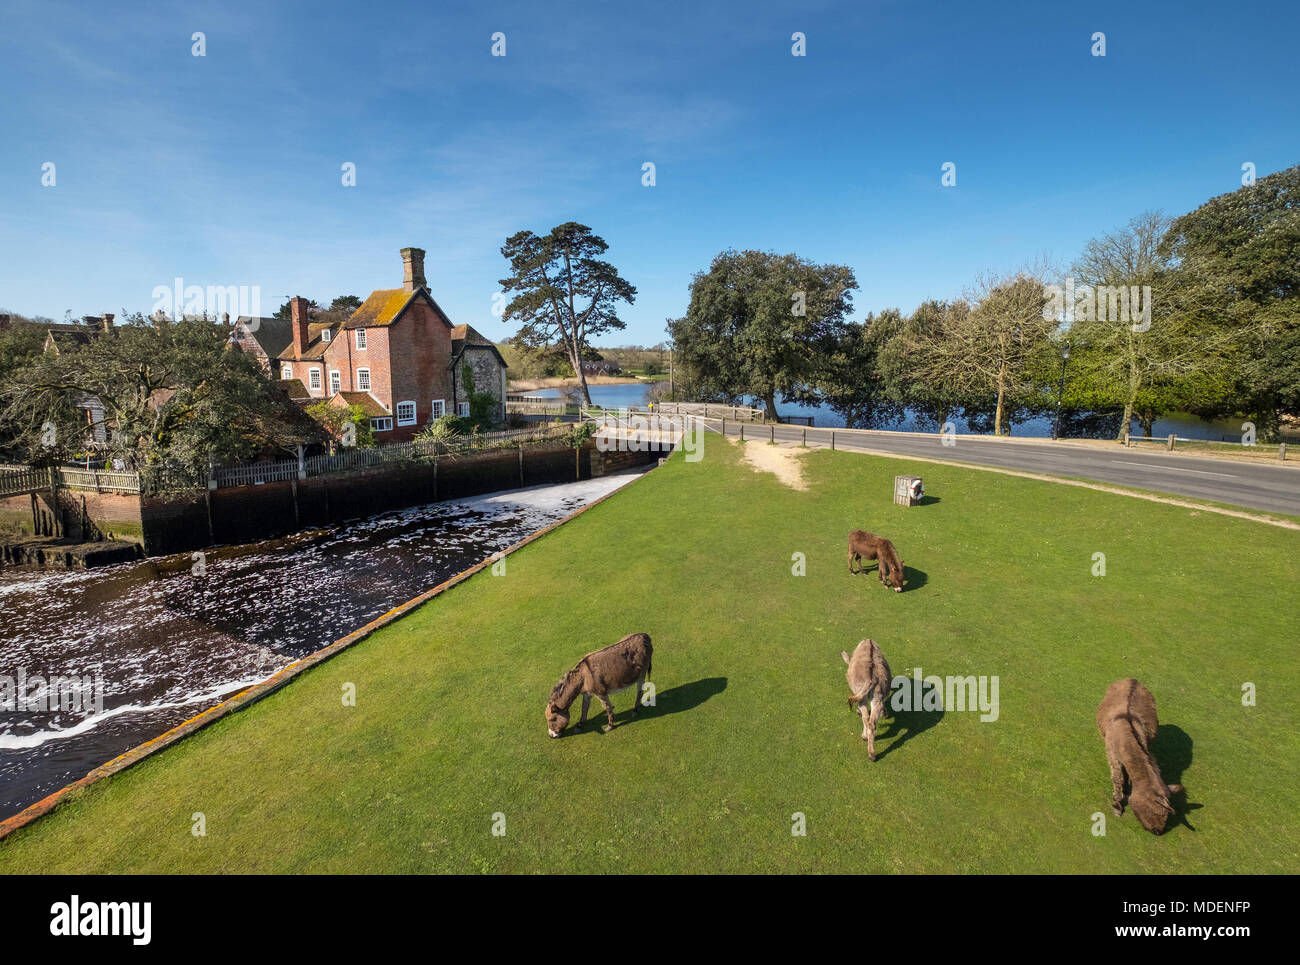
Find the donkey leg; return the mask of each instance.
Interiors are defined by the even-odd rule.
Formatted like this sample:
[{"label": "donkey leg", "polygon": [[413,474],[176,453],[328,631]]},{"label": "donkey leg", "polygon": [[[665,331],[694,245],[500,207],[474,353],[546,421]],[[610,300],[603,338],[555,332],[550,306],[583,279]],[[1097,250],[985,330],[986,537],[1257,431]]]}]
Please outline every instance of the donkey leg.
[{"label": "donkey leg", "polygon": [[582,696],[582,708],[580,720],[577,726],[577,730],[581,730],[584,726],[587,718],[590,701],[590,695],[584,693]]},{"label": "donkey leg", "polygon": [[868,723],[868,755],[869,761],[874,762],[876,758],[874,747],[874,738],[876,725],[880,717],[882,709],[882,701],[879,695],[874,695],[870,704],[870,715]]},{"label": "donkey leg", "polygon": [[636,717],[641,706],[642,690],[645,680],[645,675],[642,675],[637,681],[634,690],[634,702],[632,708],[632,717]]},{"label": "donkey leg", "polygon": [[1108,755],[1110,774],[1113,786],[1112,813],[1116,816],[1122,816],[1124,808],[1123,800],[1124,794],[1124,774],[1123,769],[1118,760]]},{"label": "donkey leg", "polygon": [[851,575],[855,572],[853,565],[857,554],[850,549],[848,560],[848,569]]},{"label": "donkey leg", "polygon": [[607,716],[608,729],[614,729],[615,725],[612,703],[607,695],[596,694],[597,698],[600,702]]}]

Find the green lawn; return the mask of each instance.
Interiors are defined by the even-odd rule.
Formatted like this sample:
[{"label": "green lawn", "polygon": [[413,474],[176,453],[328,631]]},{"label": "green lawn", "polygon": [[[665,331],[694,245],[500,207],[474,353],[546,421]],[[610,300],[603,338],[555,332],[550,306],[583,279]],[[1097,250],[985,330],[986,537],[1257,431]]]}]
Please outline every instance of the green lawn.
[{"label": "green lawn", "polygon": [[[1300,872],[1300,734],[1296,533],[1258,523],[1072,487],[948,466],[821,450],[803,454],[811,490],[800,493],[738,462],[739,447],[710,438],[702,463],[680,457],[510,559],[504,577],[485,571],[253,706],[75,797],[57,812],[0,843],[0,870],[11,872],[614,872]],[[1163,728],[1156,745],[1167,780],[1186,784],[1190,824],[1152,837],[1131,816],[1110,817],[1108,770],[1093,713],[1108,683],[1133,674],[1156,694]],[[879,731],[877,764],[868,764],[838,654],[869,634],[880,644],[895,674],[998,675],[1001,719],[985,724],[970,712],[901,713]],[[548,740],[542,710],[551,685],[581,656],[634,630],[652,634],[657,705],[625,727]],[[907,593],[846,573],[845,534],[860,526],[893,538],[910,572]],[[891,505],[893,475],[921,474],[934,501],[909,510]],[[1242,707],[1241,685],[1255,683],[1259,706]],[[807,576],[792,576],[792,553],[806,554]],[[356,684],[357,707],[342,706],[341,686]],[[1106,812],[1107,835],[1093,836],[1091,815]],[[807,836],[791,835],[793,813],[806,815]],[[206,815],[206,837],[191,835],[193,813]],[[1106,554],[1106,576],[1091,575],[1096,552]],[[494,813],[505,814],[506,835],[491,834]],[[614,697],[624,722],[631,692]]]}]

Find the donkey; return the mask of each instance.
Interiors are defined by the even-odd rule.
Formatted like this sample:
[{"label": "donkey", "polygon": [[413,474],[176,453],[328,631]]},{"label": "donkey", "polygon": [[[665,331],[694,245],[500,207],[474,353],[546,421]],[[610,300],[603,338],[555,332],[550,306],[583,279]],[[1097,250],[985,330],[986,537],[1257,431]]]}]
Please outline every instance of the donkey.
[{"label": "donkey", "polygon": [[[889,540],[861,530],[855,530],[849,533],[849,554],[848,567],[850,573],[865,573],[865,561],[874,559],[878,561],[877,570],[881,584],[886,585],[886,568],[888,568],[888,580],[895,592],[900,592],[906,583],[904,566],[893,544]],[[854,565],[856,561],[859,569],[855,572]]]},{"label": "donkey", "polygon": [[851,690],[847,706],[862,717],[863,723],[862,739],[868,742],[868,761],[875,762],[874,740],[876,723],[883,715],[885,701],[890,693],[892,676],[888,664],[874,640],[866,639],[859,642],[851,658],[844,650],[840,654],[847,665],[846,678]]},{"label": "donkey", "polygon": [[1113,787],[1112,811],[1117,817],[1123,814],[1125,793],[1129,794],[1128,803],[1144,828],[1157,836],[1164,831],[1168,817],[1175,813],[1168,796],[1184,791],[1183,785],[1169,785],[1164,782],[1155,758],[1150,749],[1150,743],[1156,736],[1158,726],[1155,700],[1150,691],[1136,679],[1128,678],[1111,683],[1097,710],[1096,721],[1105,745]]},{"label": "donkey", "polygon": [[651,671],[652,645],[650,636],[644,633],[634,633],[626,636],[616,643],[587,655],[571,670],[566,673],[553,689],[547,701],[545,713],[550,738],[558,738],[568,725],[570,707],[578,695],[582,694],[582,713],[576,730],[581,730],[585,724],[592,695],[599,700],[607,715],[608,729],[615,728],[613,709],[608,696],[636,685],[636,696],[632,710],[634,718],[641,703],[642,688]]}]

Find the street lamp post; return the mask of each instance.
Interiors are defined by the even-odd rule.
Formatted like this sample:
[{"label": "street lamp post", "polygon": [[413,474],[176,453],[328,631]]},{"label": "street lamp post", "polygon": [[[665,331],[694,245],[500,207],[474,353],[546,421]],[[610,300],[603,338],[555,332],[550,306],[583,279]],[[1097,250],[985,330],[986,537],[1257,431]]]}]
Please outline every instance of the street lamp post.
[{"label": "street lamp post", "polygon": [[1065,345],[1062,350],[1062,370],[1058,393],[1058,400],[1052,432],[1052,440],[1057,440],[1059,436],[1059,431],[1060,419],[1066,375],[1066,367],[1070,353],[1069,346]]}]

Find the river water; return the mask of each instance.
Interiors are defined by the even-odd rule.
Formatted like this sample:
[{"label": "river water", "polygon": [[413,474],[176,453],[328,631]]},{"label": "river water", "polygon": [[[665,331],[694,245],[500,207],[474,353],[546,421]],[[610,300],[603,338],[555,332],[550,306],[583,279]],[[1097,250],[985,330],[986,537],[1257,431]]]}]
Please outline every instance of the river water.
[{"label": "river water", "polygon": [[[0,570],[0,817],[8,816],[104,763],[344,635],[538,529],[630,481],[636,474],[620,474],[587,481],[525,489],[391,512],[284,539],[208,550],[200,560],[178,555],[89,571]],[[40,682],[56,677],[86,681],[85,687],[63,686],[65,704],[50,711]],[[17,706],[19,676],[28,701]]]}]

